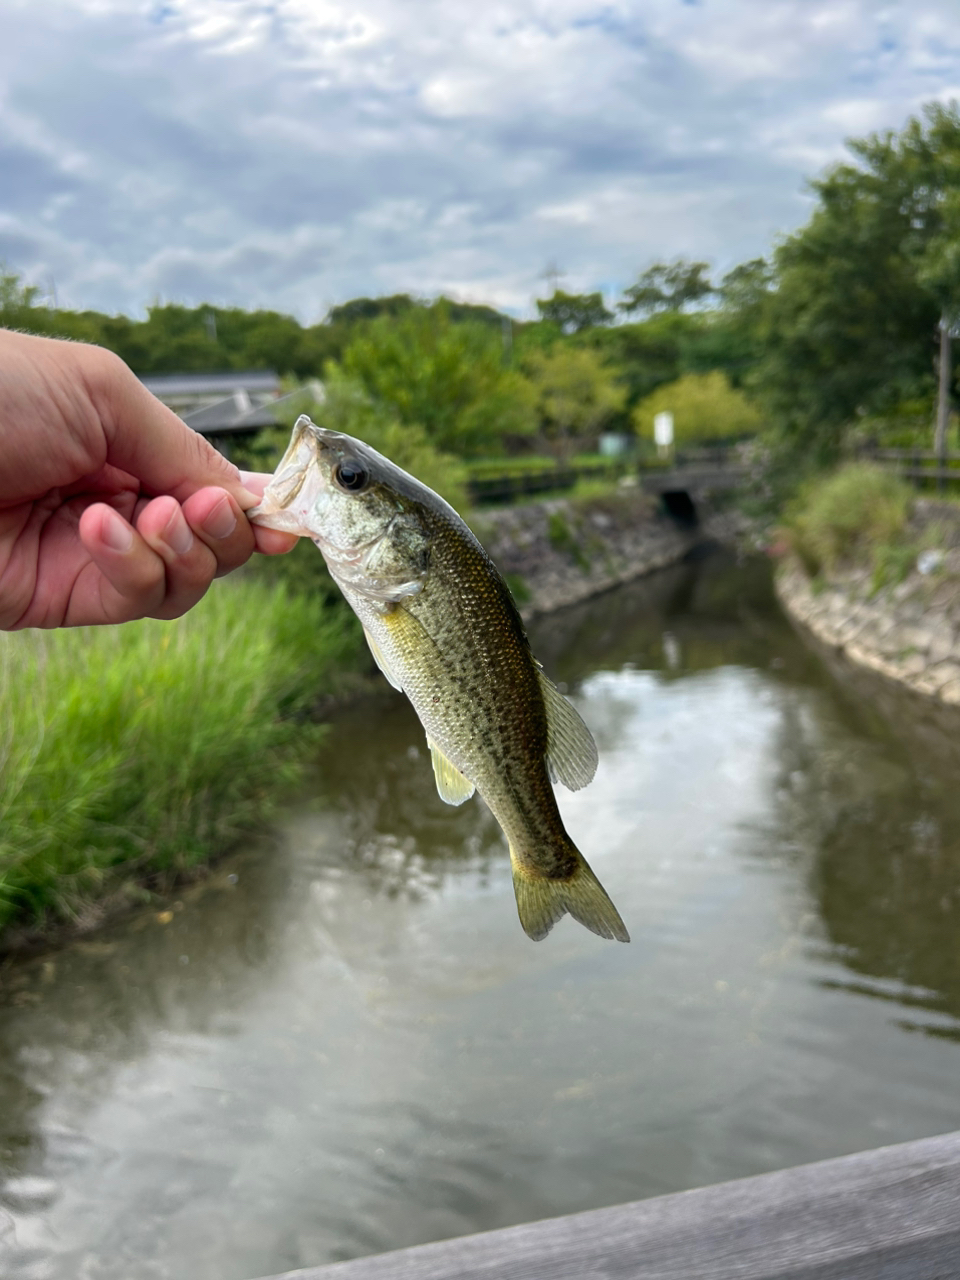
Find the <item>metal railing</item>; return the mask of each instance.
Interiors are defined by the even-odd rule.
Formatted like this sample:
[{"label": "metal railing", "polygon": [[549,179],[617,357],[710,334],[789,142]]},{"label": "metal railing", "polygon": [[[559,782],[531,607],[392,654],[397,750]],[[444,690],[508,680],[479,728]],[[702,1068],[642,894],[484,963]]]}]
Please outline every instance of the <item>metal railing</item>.
[{"label": "metal railing", "polygon": [[668,472],[733,469],[739,465],[734,448],[729,444],[677,450],[664,458],[653,455],[635,455],[591,463],[559,464],[555,466],[505,471],[501,473],[469,477],[467,486],[470,497],[476,504],[508,503],[521,497],[568,491],[581,479],[599,478],[614,481],[628,475],[639,477]]},{"label": "metal railing", "polygon": [[636,462],[632,460],[612,459],[608,463],[559,465],[526,470],[513,470],[491,475],[471,476],[466,483],[471,500],[477,503],[511,502],[521,497],[570,490],[581,479],[597,478],[615,480],[636,470]]}]

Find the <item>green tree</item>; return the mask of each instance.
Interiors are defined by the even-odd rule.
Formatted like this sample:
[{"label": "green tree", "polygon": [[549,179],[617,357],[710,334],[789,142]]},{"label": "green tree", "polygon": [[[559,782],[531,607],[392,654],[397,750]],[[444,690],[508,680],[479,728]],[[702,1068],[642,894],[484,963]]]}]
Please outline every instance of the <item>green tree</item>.
[{"label": "green tree", "polygon": [[749,261],[734,268],[723,277],[716,291],[718,305],[690,318],[699,322],[697,334],[686,346],[682,363],[685,372],[706,372],[712,369],[722,370],[736,388],[748,387],[763,352],[765,316],[770,292],[773,286],[773,271],[769,262],[762,258]]},{"label": "green tree", "polygon": [[619,379],[626,391],[628,404],[633,404],[662,383],[675,380],[682,371],[682,364],[692,318],[678,313],[661,313],[639,323],[628,323],[589,331],[579,337],[578,344],[594,351],[606,366],[617,368]]},{"label": "green tree", "polygon": [[686,373],[705,373],[719,368],[737,388],[748,383],[759,358],[760,342],[755,320],[725,306],[691,313],[667,311],[657,313],[641,321],[586,331],[577,337],[577,343],[591,346],[610,365],[617,368],[619,377],[627,392],[627,406],[632,407],[662,384],[673,382]]},{"label": "green tree", "polygon": [[626,313],[641,312],[651,314],[660,311],[681,311],[687,306],[712,295],[716,291],[708,278],[709,264],[701,261],[693,262],[680,258],[672,262],[657,262],[640,275],[636,283],[625,290],[624,300],[618,304],[619,310]]},{"label": "green tree", "polygon": [[572,294],[556,289],[549,299],[537,300],[536,304],[541,320],[557,326],[564,334],[571,334],[611,323],[615,316],[605,307],[601,292],[586,294]]},{"label": "green tree", "polygon": [[361,297],[333,307],[328,313],[326,322],[333,325],[340,324],[351,325],[364,321],[376,319],[384,315],[396,317],[418,305],[408,293],[375,298]]},{"label": "green tree", "polygon": [[934,445],[936,451],[941,457],[946,453],[952,388],[951,335],[960,320],[960,162],[960,157],[954,149],[945,156],[947,173],[942,175],[940,198],[940,225],[921,252],[918,274],[919,283],[933,294],[941,307],[936,427]]},{"label": "green tree", "polygon": [[560,459],[565,459],[588,438],[596,435],[623,409],[626,394],[615,370],[606,365],[597,351],[563,344],[548,351],[532,351],[525,357],[526,368],[536,393],[541,429]]},{"label": "green tree", "polygon": [[774,255],[774,287],[768,294],[762,328],[764,351],[757,381],[780,428],[781,442],[803,457],[827,462],[839,452],[846,424],[862,413],[883,414],[902,402],[933,393],[935,352],[941,317],[952,314],[958,301],[957,245],[960,235],[956,211],[960,180],[960,114],[956,105],[930,104],[899,132],[888,131],[848,143],[855,161],[835,166],[811,185],[818,202],[809,223],[779,246]]},{"label": "green tree", "polygon": [[756,258],[735,267],[723,277],[717,290],[723,306],[739,314],[754,314],[762,308],[774,283],[773,266],[764,258]]},{"label": "green tree", "polygon": [[756,433],[762,425],[761,414],[742,392],[732,387],[724,372],[717,370],[704,374],[688,374],[674,382],[659,387],[635,407],[632,417],[637,436],[653,439],[653,419],[656,414],[667,410],[673,414],[675,437],[678,443],[694,443],[742,438]]},{"label": "green tree", "polygon": [[24,284],[19,275],[0,264],[0,327],[47,334],[51,329],[53,312],[41,304],[41,292],[37,287]]},{"label": "green tree", "polygon": [[420,424],[401,423],[386,405],[371,398],[360,384],[344,375],[342,371],[334,367],[328,369],[323,403],[313,407],[312,416],[320,425],[360,438],[439,493],[461,511],[466,504],[465,469],[460,459],[437,450]]},{"label": "green tree", "polygon": [[343,372],[361,385],[371,397],[389,407],[401,423],[421,425],[437,449],[472,457],[501,447],[504,436],[530,434],[536,427],[532,390],[523,375],[504,368],[500,333],[486,324],[471,322],[454,324],[443,301],[429,306],[417,305],[395,316],[383,315],[360,328],[342,355]]}]

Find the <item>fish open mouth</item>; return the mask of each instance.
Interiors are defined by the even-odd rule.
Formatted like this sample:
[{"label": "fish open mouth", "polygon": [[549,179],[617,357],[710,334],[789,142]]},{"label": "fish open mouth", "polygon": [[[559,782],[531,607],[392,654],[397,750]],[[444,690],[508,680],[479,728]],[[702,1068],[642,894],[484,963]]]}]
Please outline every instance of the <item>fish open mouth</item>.
[{"label": "fish open mouth", "polygon": [[[312,531],[289,509],[302,490],[312,467],[316,465],[316,448],[310,444],[309,436],[317,437],[320,431],[305,414],[297,420],[288,446],[264,493],[262,501],[247,513],[249,521],[260,526],[305,536],[314,536]],[[326,482],[318,467],[317,474],[322,488]]]}]

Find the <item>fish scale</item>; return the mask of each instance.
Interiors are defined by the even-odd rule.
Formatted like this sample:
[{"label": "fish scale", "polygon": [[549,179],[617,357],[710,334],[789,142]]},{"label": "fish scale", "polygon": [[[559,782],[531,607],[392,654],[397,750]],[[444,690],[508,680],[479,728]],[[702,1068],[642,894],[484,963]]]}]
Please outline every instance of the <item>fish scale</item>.
[{"label": "fish scale", "polygon": [[615,907],[564,828],[550,778],[576,789],[589,783],[597,766],[596,744],[574,708],[545,677],[531,652],[518,610],[503,579],[469,528],[441,497],[363,442],[316,425],[304,416],[297,420],[289,446],[258,507],[248,514],[255,523],[311,537],[322,552],[333,577],[360,620],[376,662],[390,682],[408,696],[427,734],[439,793],[448,804],[464,803],[477,789],[508,838],[520,924],[531,938],[541,940],[567,912],[598,935],[628,942],[628,933]]}]

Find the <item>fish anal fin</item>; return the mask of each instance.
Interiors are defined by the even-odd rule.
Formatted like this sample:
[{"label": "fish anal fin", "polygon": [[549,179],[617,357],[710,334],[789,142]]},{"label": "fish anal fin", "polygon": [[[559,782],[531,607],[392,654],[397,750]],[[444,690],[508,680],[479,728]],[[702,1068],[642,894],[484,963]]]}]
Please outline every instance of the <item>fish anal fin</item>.
[{"label": "fish anal fin", "polygon": [[552,780],[560,782],[571,791],[581,789],[594,778],[598,762],[598,753],[593,737],[577,711],[544,674],[537,670],[546,709],[548,725],[547,764]]},{"label": "fish anal fin", "polygon": [[471,798],[475,791],[475,785],[460,772],[434,743],[428,739],[438,793],[441,799],[448,804],[458,806]]},{"label": "fish anal fin", "polygon": [[365,626],[363,627],[364,635],[371,653],[378,668],[392,686],[396,689],[402,691],[402,686],[392,671],[384,655],[381,647]]},{"label": "fish anal fin", "polygon": [[623,942],[630,942],[629,934],[617,910],[585,860],[577,852],[577,864],[571,876],[562,879],[547,877],[517,858],[512,847],[510,851],[518,913],[523,929],[532,940],[539,941],[546,937],[554,925],[564,914],[568,914],[598,936]]}]

